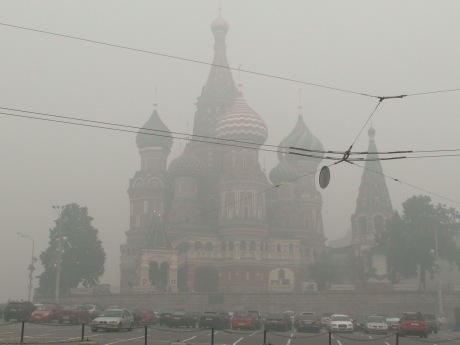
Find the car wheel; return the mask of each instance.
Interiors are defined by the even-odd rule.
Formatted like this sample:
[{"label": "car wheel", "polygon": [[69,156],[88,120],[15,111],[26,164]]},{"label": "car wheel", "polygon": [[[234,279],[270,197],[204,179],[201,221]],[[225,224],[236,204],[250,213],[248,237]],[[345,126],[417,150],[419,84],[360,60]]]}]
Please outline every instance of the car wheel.
[{"label": "car wheel", "polygon": [[129,325],[128,331],[132,331],[133,327],[133,323],[130,323],[130,327]]}]

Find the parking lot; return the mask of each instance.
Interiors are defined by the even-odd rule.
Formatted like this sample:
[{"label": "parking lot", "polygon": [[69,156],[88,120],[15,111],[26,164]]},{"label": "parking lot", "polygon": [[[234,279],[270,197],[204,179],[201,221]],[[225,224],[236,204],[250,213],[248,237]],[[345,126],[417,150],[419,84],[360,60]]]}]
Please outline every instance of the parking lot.
[{"label": "parking lot", "polygon": [[[60,325],[56,323],[48,324],[38,324],[25,322],[23,342],[31,344],[66,344],[79,343],[82,335],[82,325]],[[212,331],[208,329],[189,329],[185,328],[171,329],[166,327],[151,326],[147,328],[147,344],[168,344],[179,341],[192,345],[212,344]],[[135,328],[131,331],[112,332],[104,331],[94,333],[86,326],[83,339],[96,342],[101,345],[126,344],[138,345],[145,344],[145,327]],[[293,331],[285,332],[267,332],[265,342],[274,345],[303,345],[307,344],[318,345],[329,344],[329,333],[323,332],[318,334],[312,333],[300,333]],[[264,345],[264,331],[248,331],[214,330],[214,345]],[[351,334],[331,334],[331,344],[338,345],[350,345],[360,343],[366,343],[380,345],[396,345],[396,334],[380,335],[370,335],[358,332]],[[399,344],[436,344],[440,343],[449,344],[460,344],[460,333],[442,331],[436,335],[432,334],[426,339],[421,339],[417,337],[399,337]],[[9,344],[20,343],[22,323],[2,323],[0,325],[0,344]]]}]

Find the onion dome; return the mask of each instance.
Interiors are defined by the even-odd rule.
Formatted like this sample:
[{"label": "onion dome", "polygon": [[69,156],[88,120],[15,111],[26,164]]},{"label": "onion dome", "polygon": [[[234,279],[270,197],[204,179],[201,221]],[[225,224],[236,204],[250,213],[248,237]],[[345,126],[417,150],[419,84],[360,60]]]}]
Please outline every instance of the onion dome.
[{"label": "onion dome", "polygon": [[220,13],[219,13],[218,17],[213,21],[211,25],[211,29],[213,32],[218,31],[228,31],[229,27],[228,23],[223,19]]},{"label": "onion dome", "polygon": [[202,161],[196,156],[193,150],[189,148],[189,145],[187,145],[182,155],[172,161],[169,166],[168,172],[177,177],[181,176],[186,177],[196,177],[200,176],[204,174],[206,170],[204,165]]},{"label": "onion dome", "polygon": [[269,178],[274,185],[277,185],[297,179],[299,176],[299,174],[294,166],[285,160],[283,160],[271,170],[269,174]]},{"label": "onion dome", "polygon": [[236,99],[233,105],[225,114],[221,120],[217,123],[216,132],[217,138],[230,140],[247,141],[259,144],[260,145],[264,143],[267,139],[268,131],[265,123],[259,115],[252,109],[248,106],[240,90]]},{"label": "onion dome", "polygon": [[138,133],[136,138],[136,142],[139,149],[148,148],[161,148],[165,150],[170,151],[173,143],[172,135],[170,131],[160,118],[156,108],[155,108],[151,116],[148,121],[144,124],[143,128]]},{"label": "onion dome", "polygon": [[[289,147],[299,148],[317,151],[324,151],[324,148],[321,142],[313,135],[304,122],[302,115],[299,115],[298,120],[294,128],[288,136],[283,139],[279,146],[281,148],[278,152],[278,157],[281,161],[284,157],[284,148],[291,148]],[[317,161],[319,159],[310,157],[291,154],[287,154],[286,158],[289,162],[301,160],[313,160]],[[313,152],[303,152],[303,153],[314,156],[323,158],[325,153]]]}]

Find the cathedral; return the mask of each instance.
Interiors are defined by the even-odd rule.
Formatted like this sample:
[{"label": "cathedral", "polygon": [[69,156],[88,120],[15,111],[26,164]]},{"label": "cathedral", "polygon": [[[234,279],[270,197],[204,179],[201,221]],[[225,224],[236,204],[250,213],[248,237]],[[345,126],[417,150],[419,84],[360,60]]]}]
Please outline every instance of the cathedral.
[{"label": "cathedral", "polygon": [[[268,129],[263,119],[247,102],[240,86],[235,85],[227,60],[225,39],[228,31],[228,23],[219,15],[210,26],[215,39],[214,56],[207,80],[197,100],[192,134],[180,156],[170,160],[173,136],[155,107],[152,114],[138,134],[136,140],[140,156],[140,168],[129,182],[130,220],[126,243],[121,246],[121,292],[137,291],[142,292],[164,291],[177,292],[299,292],[305,289],[305,269],[327,251],[322,218],[322,197],[316,186],[317,171],[323,155],[323,145],[309,130],[300,111],[295,125],[280,143],[277,152],[279,162],[267,175],[259,162],[259,150],[267,139]],[[374,201],[372,190],[360,189],[357,212],[352,218],[353,233],[357,235],[352,244],[358,257],[365,252],[367,241],[371,241],[371,229],[381,223],[380,215],[386,218],[392,210],[385,184],[384,198],[375,202],[375,208],[365,206]],[[315,158],[289,154],[289,146],[318,151]],[[379,205],[385,205],[385,213],[381,214]]]}]

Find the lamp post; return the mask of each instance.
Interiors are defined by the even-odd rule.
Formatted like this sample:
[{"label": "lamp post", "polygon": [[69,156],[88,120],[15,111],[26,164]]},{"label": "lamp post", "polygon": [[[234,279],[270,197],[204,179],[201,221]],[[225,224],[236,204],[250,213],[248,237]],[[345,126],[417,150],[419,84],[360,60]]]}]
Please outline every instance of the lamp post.
[{"label": "lamp post", "polygon": [[16,233],[23,238],[27,238],[31,240],[32,242],[32,247],[31,262],[28,268],[29,273],[28,278],[29,278],[28,293],[28,301],[31,301],[31,293],[32,289],[33,273],[35,270],[34,263],[36,259],[34,255],[34,238],[30,235],[25,234],[20,232]]},{"label": "lamp post", "polygon": [[62,211],[64,210],[65,206],[57,206],[53,205],[52,207],[56,212],[58,216],[58,224],[57,228],[58,232],[58,242],[57,255],[56,272],[55,295],[55,303],[59,303],[60,291],[61,270],[62,250]]},{"label": "lamp post", "polygon": [[[439,317],[441,317],[444,315],[443,304],[443,300],[442,283],[438,275],[438,285],[437,289],[438,299],[439,313]],[[439,258],[438,241],[437,230],[435,230],[435,247],[434,251],[436,263],[437,267],[439,268],[440,261]],[[439,270],[438,273],[439,275]]]}]

